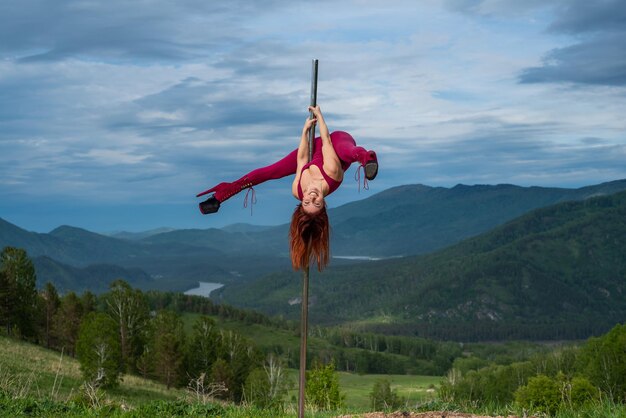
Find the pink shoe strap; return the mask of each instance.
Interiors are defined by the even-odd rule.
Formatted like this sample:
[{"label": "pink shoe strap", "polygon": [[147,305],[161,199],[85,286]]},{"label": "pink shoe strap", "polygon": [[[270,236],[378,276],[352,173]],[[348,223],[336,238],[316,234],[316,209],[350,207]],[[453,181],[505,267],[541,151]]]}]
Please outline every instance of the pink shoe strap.
[{"label": "pink shoe strap", "polygon": [[245,195],[243,207],[246,208],[248,207],[248,196],[252,191],[250,202],[250,207],[251,217],[252,215],[253,206],[257,201],[256,196],[256,192],[253,187],[249,187]]},{"label": "pink shoe strap", "polygon": [[361,181],[361,169],[363,169],[363,189],[365,190],[369,190],[369,186],[368,181],[365,175],[365,170],[363,165],[359,165],[355,173],[355,179],[357,182],[359,186],[358,192],[360,193],[361,188],[361,184],[360,179]]}]

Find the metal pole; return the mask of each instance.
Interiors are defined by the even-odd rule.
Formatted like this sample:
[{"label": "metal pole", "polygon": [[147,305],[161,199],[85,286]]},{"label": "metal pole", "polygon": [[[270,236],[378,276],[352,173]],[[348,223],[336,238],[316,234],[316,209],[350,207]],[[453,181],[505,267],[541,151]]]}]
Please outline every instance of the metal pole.
[{"label": "metal pole", "polygon": [[305,395],[306,373],[306,356],[307,344],[308,322],[308,294],[309,272],[309,267],[307,266],[303,272],[303,288],[302,295],[301,318],[301,333],[300,356],[299,393],[299,410],[298,417],[303,418],[305,409]]},{"label": "metal pole", "polygon": [[[318,60],[313,58],[312,63],[312,71],[311,86],[310,105],[315,107],[317,102],[317,92],[318,70]],[[315,125],[309,132],[309,162],[313,159],[313,143],[315,136]],[[310,119],[314,118],[313,112],[310,112]]]},{"label": "metal pole", "polygon": [[[307,334],[308,336],[308,296],[309,274],[309,266],[307,265],[303,271],[303,282],[301,306],[301,334],[300,357],[299,386],[299,409],[298,418],[304,418],[305,402],[306,366]],[[317,96],[318,60],[313,58],[312,63],[311,98],[311,106],[316,106]],[[313,150],[315,134],[315,125],[309,130],[309,161],[311,161],[313,156]],[[315,116],[310,111],[310,119]],[[310,252],[310,244],[306,250]]]}]

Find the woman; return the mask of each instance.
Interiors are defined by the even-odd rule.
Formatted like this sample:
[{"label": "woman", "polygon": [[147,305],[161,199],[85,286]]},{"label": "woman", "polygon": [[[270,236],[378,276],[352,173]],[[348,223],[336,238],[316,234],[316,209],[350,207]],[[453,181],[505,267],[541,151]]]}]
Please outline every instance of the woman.
[{"label": "woman", "polygon": [[[325,197],[335,191],[342,183],[344,173],[354,161],[364,168],[366,180],[372,180],[377,176],[378,166],[376,154],[357,145],[351,135],[341,131],[329,132],[319,106],[309,108],[315,117],[306,121],[303,128],[299,147],[279,161],[269,166],[254,170],[232,183],[222,183],[197,195],[199,197],[213,192],[213,195],[199,205],[202,214],[216,213],[223,202],[241,191],[266,181],[281,178],[295,174],[292,190],[293,196],[302,202],[297,206],[292,216],[290,231],[290,249],[293,268],[298,269],[308,267],[311,259],[315,259],[320,271],[326,266],[329,260],[329,223],[326,208]],[[308,137],[309,131],[316,123],[320,128],[320,137],[315,138],[313,159],[308,162],[309,150]]]}]

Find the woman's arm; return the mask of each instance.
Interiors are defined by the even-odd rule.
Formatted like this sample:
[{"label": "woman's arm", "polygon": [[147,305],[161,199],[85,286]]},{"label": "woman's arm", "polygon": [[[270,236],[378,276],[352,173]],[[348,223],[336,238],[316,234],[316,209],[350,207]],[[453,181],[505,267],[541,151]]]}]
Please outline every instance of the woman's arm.
[{"label": "woman's arm", "polygon": [[297,198],[299,198],[298,195],[297,187],[300,181],[301,172],[303,167],[308,163],[309,153],[309,144],[308,140],[309,130],[316,124],[316,119],[306,119],[302,132],[301,139],[298,149],[297,156],[297,166],[296,173],[294,181],[292,185],[292,194]]},{"label": "woman's arm", "polygon": [[332,144],[329,131],[319,106],[314,107],[310,106],[309,110],[313,112],[317,121],[320,131],[322,142],[323,170],[334,180],[341,181],[343,178],[343,172],[340,160],[336,153]]}]

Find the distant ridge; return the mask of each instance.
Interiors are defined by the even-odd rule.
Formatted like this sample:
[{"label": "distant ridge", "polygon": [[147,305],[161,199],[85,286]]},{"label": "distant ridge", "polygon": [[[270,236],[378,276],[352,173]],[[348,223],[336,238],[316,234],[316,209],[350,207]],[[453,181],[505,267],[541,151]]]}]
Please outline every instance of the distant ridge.
[{"label": "distant ridge", "polygon": [[361,201],[353,202],[331,210],[329,214],[332,227],[332,249],[335,254],[378,257],[427,253],[453,244],[461,240],[484,232],[535,209],[566,201],[582,200],[595,196],[604,195],[626,190],[626,180],[618,180],[597,185],[574,189],[535,187],[524,187],[506,184],[495,185],[457,185],[451,188],[410,185],[393,187]]},{"label": "distant ridge", "polygon": [[145,231],[135,232],[122,231],[109,233],[104,235],[120,239],[124,239],[133,241],[140,240],[157,234],[169,232],[176,230],[174,229],[176,228],[162,227]]}]

